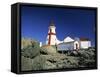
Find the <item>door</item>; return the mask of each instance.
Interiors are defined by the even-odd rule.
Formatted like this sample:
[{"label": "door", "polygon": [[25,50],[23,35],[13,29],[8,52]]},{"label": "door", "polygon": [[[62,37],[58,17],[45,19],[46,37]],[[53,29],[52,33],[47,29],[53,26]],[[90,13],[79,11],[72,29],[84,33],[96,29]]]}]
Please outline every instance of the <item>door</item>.
[{"label": "door", "polygon": [[75,49],[78,49],[78,44],[75,44]]}]

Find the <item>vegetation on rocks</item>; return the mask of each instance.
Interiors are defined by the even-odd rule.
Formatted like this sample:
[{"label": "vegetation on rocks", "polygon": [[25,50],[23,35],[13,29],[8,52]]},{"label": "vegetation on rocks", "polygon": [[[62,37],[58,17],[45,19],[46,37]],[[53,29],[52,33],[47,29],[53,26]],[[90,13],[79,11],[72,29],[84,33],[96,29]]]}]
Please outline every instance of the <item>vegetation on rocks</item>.
[{"label": "vegetation on rocks", "polygon": [[21,69],[22,71],[26,71],[33,70],[32,67],[32,59],[30,58],[26,58],[28,57],[21,56]]},{"label": "vegetation on rocks", "polygon": [[57,51],[55,46],[50,46],[46,45],[46,46],[39,47],[39,43],[38,42],[34,40],[24,39],[24,43],[22,43],[21,60],[21,68],[23,71],[36,70],[54,69],[71,68],[87,67],[94,67],[95,65],[95,48],[91,48],[93,47],[86,49],[82,49],[75,51],[77,50],[69,51],[66,53],[62,53],[64,54],[57,52]]},{"label": "vegetation on rocks", "polygon": [[[33,41],[33,40],[28,40],[28,43],[29,45],[26,46],[26,45],[25,45],[25,47],[23,47],[22,52],[21,52],[23,56],[28,58],[34,58],[35,56],[39,55],[40,51],[39,43],[37,41]],[[25,40],[25,39],[24,39]],[[27,41],[27,40],[26,41]],[[26,43],[25,44],[26,44]]]}]

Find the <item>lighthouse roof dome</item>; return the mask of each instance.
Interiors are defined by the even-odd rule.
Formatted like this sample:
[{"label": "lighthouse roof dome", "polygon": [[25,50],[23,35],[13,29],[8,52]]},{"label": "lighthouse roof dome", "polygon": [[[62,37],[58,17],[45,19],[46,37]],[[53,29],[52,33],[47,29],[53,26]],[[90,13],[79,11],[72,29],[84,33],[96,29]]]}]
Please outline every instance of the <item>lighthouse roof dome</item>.
[{"label": "lighthouse roof dome", "polygon": [[52,25],[53,26],[48,27],[51,28],[56,28],[56,27]]}]

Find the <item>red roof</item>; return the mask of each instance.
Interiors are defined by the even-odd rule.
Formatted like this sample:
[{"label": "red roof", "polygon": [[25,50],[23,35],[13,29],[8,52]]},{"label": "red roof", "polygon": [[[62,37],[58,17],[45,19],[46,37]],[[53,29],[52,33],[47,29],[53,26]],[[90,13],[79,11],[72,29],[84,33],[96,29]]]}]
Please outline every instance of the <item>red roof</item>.
[{"label": "red roof", "polygon": [[89,41],[89,39],[87,38],[80,38],[80,41]]}]

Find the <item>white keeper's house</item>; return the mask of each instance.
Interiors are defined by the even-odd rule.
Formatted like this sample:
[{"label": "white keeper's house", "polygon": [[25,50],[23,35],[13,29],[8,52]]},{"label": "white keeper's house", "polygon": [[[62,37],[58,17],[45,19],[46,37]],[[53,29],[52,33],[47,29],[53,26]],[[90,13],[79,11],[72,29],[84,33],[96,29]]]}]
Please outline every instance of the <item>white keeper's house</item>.
[{"label": "white keeper's house", "polygon": [[91,41],[87,38],[77,38],[79,37],[74,38],[74,39],[68,36],[62,41],[58,40],[57,36],[56,35],[56,28],[54,23],[52,22],[51,21],[49,28],[47,37],[46,41],[46,45],[57,45],[58,50],[68,50],[81,49],[86,49],[90,47],[91,47]]}]

